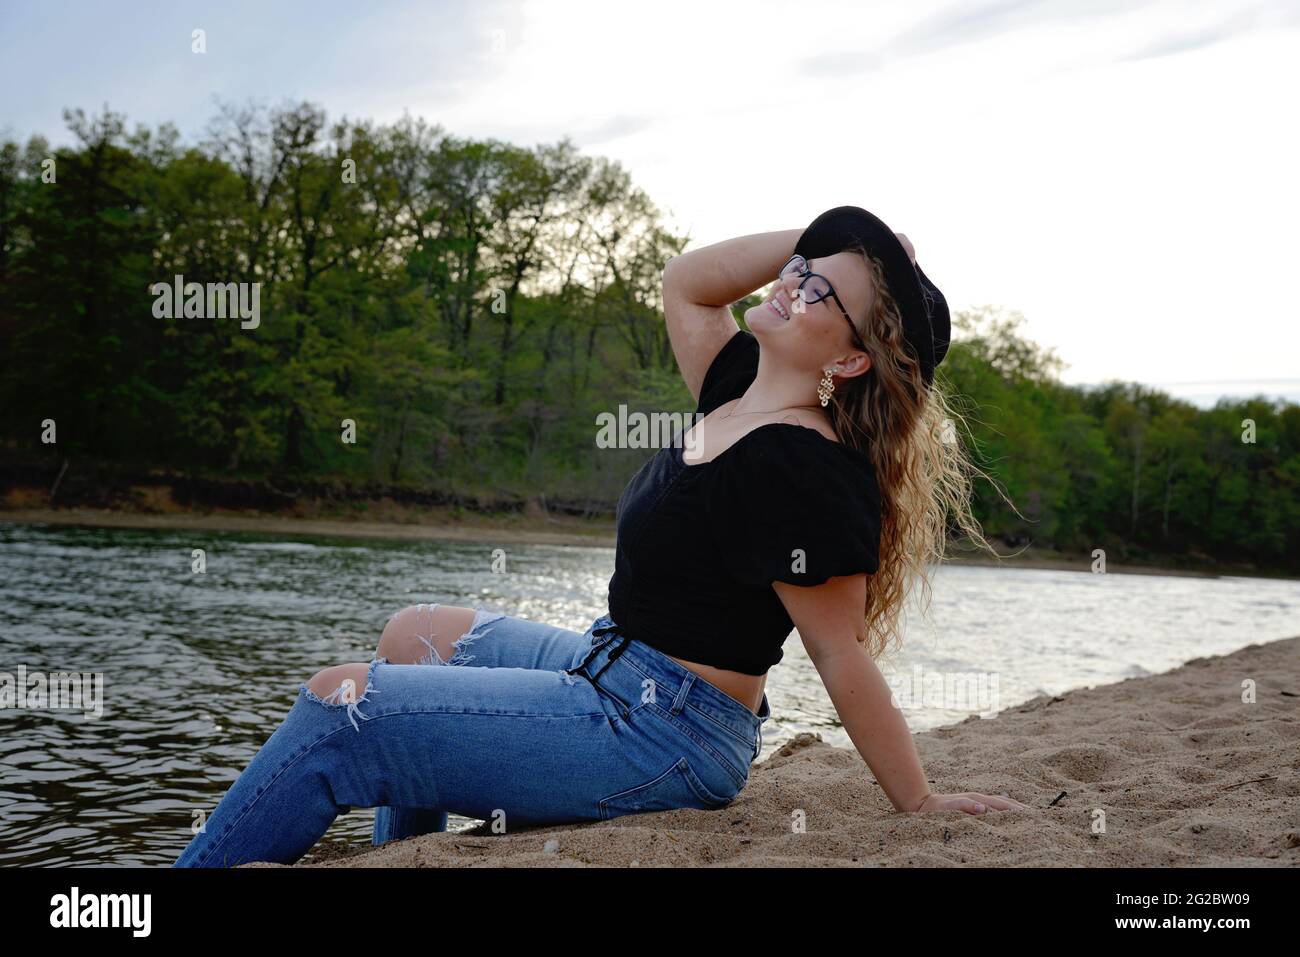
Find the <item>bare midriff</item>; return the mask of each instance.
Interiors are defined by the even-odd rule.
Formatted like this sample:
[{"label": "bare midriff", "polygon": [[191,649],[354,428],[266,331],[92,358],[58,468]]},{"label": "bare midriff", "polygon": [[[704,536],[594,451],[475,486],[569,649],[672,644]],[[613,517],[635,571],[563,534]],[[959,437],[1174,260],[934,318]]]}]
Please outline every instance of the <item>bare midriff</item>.
[{"label": "bare midriff", "polygon": [[669,655],[667,656],[747,707],[756,714],[760,709],[766,681],[766,674],[760,676],[747,674],[692,662]]}]

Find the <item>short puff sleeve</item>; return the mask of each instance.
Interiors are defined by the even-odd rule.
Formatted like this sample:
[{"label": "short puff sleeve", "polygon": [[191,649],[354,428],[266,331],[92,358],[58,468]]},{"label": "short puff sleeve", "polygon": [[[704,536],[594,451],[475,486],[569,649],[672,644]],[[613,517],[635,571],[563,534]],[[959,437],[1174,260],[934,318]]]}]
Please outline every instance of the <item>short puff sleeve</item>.
[{"label": "short puff sleeve", "polygon": [[706,466],[715,468],[705,498],[714,542],[727,571],[738,581],[755,587],[779,581],[802,586],[816,586],[833,577],[878,571],[881,501],[875,473],[868,457],[803,426],[779,423],[756,428]]},{"label": "short puff sleeve", "polygon": [[698,416],[705,416],[721,405],[744,394],[756,376],[759,353],[759,347],[755,336],[747,330],[738,330],[724,345],[711,363],[707,371],[701,387],[700,397],[695,411]]}]

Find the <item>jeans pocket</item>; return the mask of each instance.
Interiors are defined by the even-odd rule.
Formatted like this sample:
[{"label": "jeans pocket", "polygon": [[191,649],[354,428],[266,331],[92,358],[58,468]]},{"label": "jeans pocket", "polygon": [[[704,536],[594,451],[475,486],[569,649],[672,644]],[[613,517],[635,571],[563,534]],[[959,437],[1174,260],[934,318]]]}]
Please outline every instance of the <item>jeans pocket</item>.
[{"label": "jeans pocket", "polygon": [[720,808],[730,803],[730,799],[717,796],[705,785],[691,766],[684,755],[665,771],[644,784],[615,793],[598,801],[601,819],[609,819],[627,814],[669,810],[685,807],[710,810]]}]

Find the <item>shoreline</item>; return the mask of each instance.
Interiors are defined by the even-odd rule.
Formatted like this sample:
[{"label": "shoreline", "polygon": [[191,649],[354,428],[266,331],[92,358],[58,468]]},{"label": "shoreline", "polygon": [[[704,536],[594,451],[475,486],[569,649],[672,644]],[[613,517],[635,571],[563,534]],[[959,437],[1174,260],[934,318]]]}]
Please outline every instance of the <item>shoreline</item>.
[{"label": "shoreline", "polygon": [[[0,508],[0,522],[146,530],[201,531],[382,540],[479,542],[614,548],[615,534],[613,522],[558,517],[532,512],[522,515],[466,515],[451,509],[397,510],[388,518],[343,518],[335,516],[274,515],[263,512],[238,510],[139,512],[83,507]],[[944,564],[1090,572],[1091,559],[1029,548],[997,560],[980,551],[948,554]],[[1207,569],[1121,563],[1108,560],[1107,573],[1203,577],[1240,576],[1296,580],[1287,576],[1227,568]]]},{"label": "shoreline", "polygon": [[[856,751],[831,746],[814,734],[800,734],[752,768],[750,781],[733,803],[718,811],[687,809],[625,816],[608,821],[533,828],[498,836],[483,827],[426,835],[382,845],[322,843],[294,867],[798,866],[803,867],[921,866],[1094,867],[1245,866],[1300,867],[1300,767],[1294,757],[1300,733],[1300,636],[1188,662],[1168,672],[1033,699],[986,719],[977,717],[913,736],[934,791],[1005,793],[1031,807],[1023,812],[905,814],[895,811]],[[1242,702],[1242,681],[1255,681],[1256,701]]]},{"label": "shoreline", "polygon": [[324,517],[269,515],[263,512],[226,510],[204,512],[146,513],[81,507],[0,509],[0,522],[153,530],[184,530],[389,540],[493,541],[507,543],[614,547],[613,524],[572,519],[511,516],[499,518],[478,515],[471,522],[434,509],[421,520],[371,520]]}]

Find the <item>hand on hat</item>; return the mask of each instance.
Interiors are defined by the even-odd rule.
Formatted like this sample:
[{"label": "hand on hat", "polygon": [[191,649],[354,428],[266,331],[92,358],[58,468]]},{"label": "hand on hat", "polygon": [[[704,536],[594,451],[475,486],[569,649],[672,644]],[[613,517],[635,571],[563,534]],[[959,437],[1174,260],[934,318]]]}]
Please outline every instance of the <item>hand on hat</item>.
[{"label": "hand on hat", "polygon": [[913,245],[906,235],[900,232],[896,232],[895,235],[903,246],[914,265],[916,261],[916,254]]},{"label": "hand on hat", "polygon": [[[950,320],[947,303],[938,287],[920,270],[914,246],[905,234],[894,231],[878,217],[861,207],[846,205],[829,209],[818,215],[800,235],[794,251],[808,259],[825,257],[854,246],[881,251],[880,264],[896,301],[903,324],[905,338],[920,362],[922,379],[928,387],[932,382],[934,370],[946,353],[949,342]],[[895,253],[902,247],[912,269],[903,269]],[[890,246],[888,236],[893,236],[896,246]]]}]

